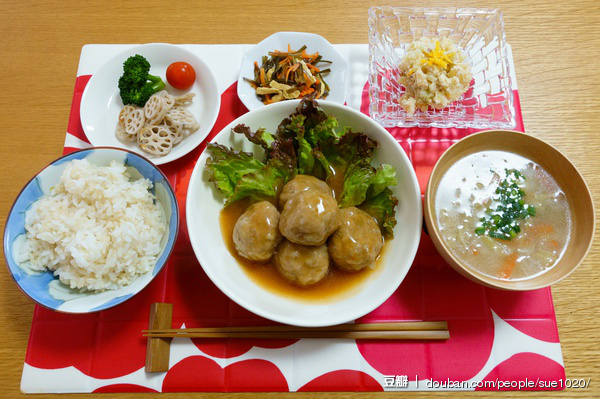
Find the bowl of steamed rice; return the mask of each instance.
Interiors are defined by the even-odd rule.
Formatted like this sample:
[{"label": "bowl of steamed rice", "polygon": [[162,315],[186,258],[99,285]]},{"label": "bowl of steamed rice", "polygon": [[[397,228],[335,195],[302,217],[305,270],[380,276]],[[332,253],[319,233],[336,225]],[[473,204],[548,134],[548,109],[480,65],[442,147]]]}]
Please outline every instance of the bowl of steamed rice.
[{"label": "bowl of steamed rice", "polygon": [[164,266],[175,243],[179,224],[178,206],[172,188],[163,173],[147,159],[130,151],[105,147],[100,147],[71,153],[53,162],[30,181],[19,194],[8,216],[4,237],[4,253],[9,271],[22,291],[39,304],[54,310],[72,313],[86,313],[103,310],[118,305],[142,290]]}]

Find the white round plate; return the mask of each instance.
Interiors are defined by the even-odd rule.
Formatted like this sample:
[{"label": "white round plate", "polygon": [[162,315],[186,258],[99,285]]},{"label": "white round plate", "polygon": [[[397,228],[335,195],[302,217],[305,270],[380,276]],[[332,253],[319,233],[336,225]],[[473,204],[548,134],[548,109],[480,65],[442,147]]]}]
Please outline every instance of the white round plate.
[{"label": "white round plate", "polygon": [[[92,76],[85,89],[81,100],[80,111],[81,122],[85,133],[90,142],[94,146],[110,146],[126,149],[140,154],[150,159],[153,163],[158,165],[168,163],[185,155],[198,146],[210,132],[217,118],[220,106],[220,96],[214,75],[207,65],[194,54],[180,47],[169,44],[147,44],[134,47],[116,56],[108,61]],[[136,143],[122,142],[116,136],[116,129],[119,113],[123,106],[119,93],[118,81],[123,72],[122,66],[127,57],[138,54],[145,57],[151,64],[150,74],[161,77],[167,85],[166,89],[172,94],[176,96],[191,92],[196,94],[191,105],[186,106],[194,115],[200,126],[199,130],[182,140],[168,155],[161,157],[156,157],[142,151]],[[166,69],[171,63],[181,61],[189,63],[195,70],[197,77],[193,86],[187,90],[178,90],[169,85],[166,78]]]},{"label": "white round plate", "polygon": [[250,111],[265,106],[257,96],[255,91],[248,82],[244,81],[244,77],[254,79],[254,61],[262,66],[262,57],[275,50],[287,51],[288,43],[293,51],[307,45],[307,53],[311,54],[318,51],[324,60],[332,61],[332,64],[323,64],[323,68],[328,68],[332,71],[323,76],[330,89],[330,93],[325,100],[344,105],[350,74],[350,67],[345,58],[323,37],[316,34],[297,32],[278,32],[268,37],[249,50],[242,59],[237,86],[238,97]]},{"label": "white round plate", "polygon": [[[186,209],[189,238],[196,256],[207,275],[229,298],[250,311],[263,317],[286,324],[311,327],[340,324],[363,316],[378,307],[395,292],[411,266],[420,240],[422,219],[420,190],[414,170],[405,153],[395,139],[377,123],[363,114],[348,107],[321,100],[320,104],[326,112],[334,114],[338,118],[339,126],[349,126],[355,131],[364,133],[379,142],[379,148],[375,149],[373,164],[389,163],[396,168],[398,184],[393,190],[400,203],[396,210],[397,225],[394,230],[395,238],[388,242],[379,268],[356,287],[351,294],[336,299],[313,302],[297,300],[274,293],[258,285],[251,279],[228,251],[222,237],[219,221],[219,214],[223,207],[224,198],[208,180],[204,168],[210,153],[204,150],[193,171],[188,189]],[[275,104],[252,111],[242,116],[227,126],[215,137],[214,142],[261,154],[261,149],[248,141],[242,135],[232,133],[231,129],[241,122],[253,129],[264,127],[273,133],[281,121],[294,111],[300,101],[294,100]]]}]

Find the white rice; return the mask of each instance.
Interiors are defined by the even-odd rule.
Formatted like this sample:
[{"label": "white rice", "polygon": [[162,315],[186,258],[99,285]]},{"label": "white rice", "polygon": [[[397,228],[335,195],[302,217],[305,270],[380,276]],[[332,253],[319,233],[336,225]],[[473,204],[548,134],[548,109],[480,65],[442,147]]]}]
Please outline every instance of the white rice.
[{"label": "white rice", "polygon": [[27,232],[27,239],[19,255],[19,261],[30,261],[30,269],[42,271],[48,269],[53,271],[60,281],[74,289],[89,290],[117,289],[130,284],[140,275],[146,273],[154,266],[160,251],[160,241],[166,229],[159,206],[153,202],[154,197],[149,190],[153,185],[148,179],[141,179],[131,182],[123,164],[113,161],[110,166],[98,167],[84,159],[71,161],[63,171],[59,182],[52,190],[51,195],[38,200],[26,215],[25,227]]}]

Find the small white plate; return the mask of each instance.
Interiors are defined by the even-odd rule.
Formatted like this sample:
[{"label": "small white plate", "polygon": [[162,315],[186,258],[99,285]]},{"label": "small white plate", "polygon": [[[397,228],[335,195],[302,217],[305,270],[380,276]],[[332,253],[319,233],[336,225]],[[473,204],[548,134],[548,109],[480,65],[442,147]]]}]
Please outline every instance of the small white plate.
[{"label": "small white plate", "polygon": [[275,50],[287,51],[288,43],[294,51],[305,45],[307,53],[311,54],[318,51],[324,60],[332,61],[332,64],[323,64],[323,68],[328,68],[332,71],[323,76],[330,89],[330,93],[325,100],[344,105],[350,74],[350,67],[345,58],[323,37],[316,34],[297,32],[278,32],[268,37],[249,50],[242,59],[237,88],[238,95],[243,104],[250,110],[256,109],[265,106],[257,96],[255,91],[248,82],[244,81],[244,77],[254,79],[254,61],[262,66],[262,57]]},{"label": "small white plate", "polygon": [[[80,108],[80,117],[85,134],[93,146],[108,146],[126,149],[140,154],[148,158],[156,165],[168,163],[185,155],[198,146],[210,132],[217,118],[220,106],[220,96],[214,74],[204,62],[191,52],[177,46],[169,44],[148,44],[134,47],[116,56],[108,61],[92,76],[83,93]],[[136,143],[126,143],[119,140],[116,136],[116,129],[119,113],[123,106],[119,93],[118,81],[123,72],[122,66],[127,57],[138,54],[145,57],[151,65],[150,74],[161,77],[166,84],[166,89],[172,94],[176,96],[191,92],[196,94],[192,103],[187,107],[194,115],[200,125],[200,129],[188,137],[184,138],[168,155],[161,157],[153,156],[142,151]],[[189,63],[195,70],[197,78],[193,86],[188,90],[178,90],[169,85],[166,78],[166,69],[171,63],[181,61]]]}]

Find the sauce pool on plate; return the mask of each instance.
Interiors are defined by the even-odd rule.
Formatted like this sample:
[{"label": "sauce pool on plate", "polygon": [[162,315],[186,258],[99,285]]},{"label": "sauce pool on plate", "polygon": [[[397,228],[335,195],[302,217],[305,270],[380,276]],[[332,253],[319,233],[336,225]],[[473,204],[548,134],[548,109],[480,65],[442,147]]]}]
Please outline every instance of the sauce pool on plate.
[{"label": "sauce pool on plate", "polygon": [[571,212],[566,196],[553,178],[539,165],[524,157],[504,151],[481,151],[467,156],[456,162],[441,179],[435,200],[435,213],[442,240],[452,254],[469,268],[490,277],[505,280],[525,280],[546,272],[556,264],[563,255],[570,239],[572,225]]},{"label": "sauce pool on plate", "polygon": [[328,274],[317,284],[305,287],[297,286],[286,281],[279,273],[271,260],[267,262],[256,262],[250,261],[238,255],[233,240],[233,230],[238,219],[250,205],[244,200],[227,206],[221,210],[219,218],[222,236],[230,254],[234,257],[244,272],[258,285],[274,293],[297,300],[312,302],[337,300],[349,295],[371,276],[379,271],[381,260],[385,254],[385,245],[376,261],[370,266],[358,272],[345,272],[330,264]]}]

